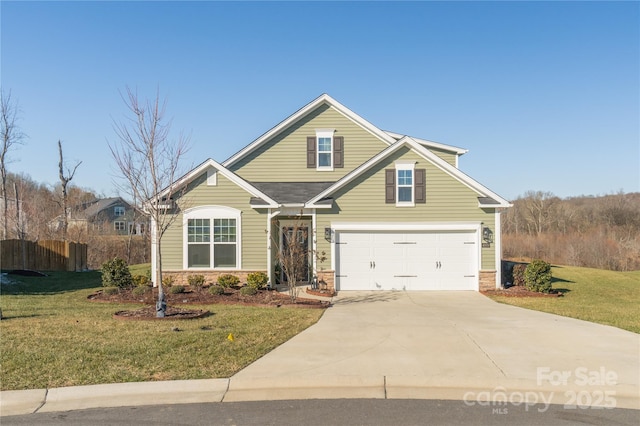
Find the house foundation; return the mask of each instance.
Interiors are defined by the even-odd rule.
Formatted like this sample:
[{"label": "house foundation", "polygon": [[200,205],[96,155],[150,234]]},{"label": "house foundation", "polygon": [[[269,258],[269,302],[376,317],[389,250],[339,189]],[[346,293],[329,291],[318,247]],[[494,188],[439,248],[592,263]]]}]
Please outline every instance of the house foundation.
[{"label": "house foundation", "polygon": [[497,287],[496,279],[497,275],[497,270],[481,270],[479,273],[479,290],[482,291],[495,290]]}]

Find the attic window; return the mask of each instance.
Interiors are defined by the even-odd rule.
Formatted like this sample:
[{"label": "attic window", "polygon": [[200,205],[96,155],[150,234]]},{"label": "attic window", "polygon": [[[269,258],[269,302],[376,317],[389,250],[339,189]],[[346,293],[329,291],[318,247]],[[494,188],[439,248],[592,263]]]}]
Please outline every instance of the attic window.
[{"label": "attic window", "polygon": [[114,215],[117,216],[124,216],[125,214],[125,208],[121,206],[118,206],[114,207]]},{"label": "attic window", "polygon": [[314,168],[319,171],[332,171],[336,168],[344,168],[344,138],[341,136],[334,136],[335,129],[316,129],[316,135],[307,137],[307,168]]},{"label": "attic window", "polygon": [[415,169],[415,162],[396,162],[394,169],[389,169],[385,170],[385,202],[388,204],[394,204],[398,207],[413,207],[417,203],[426,203],[425,169]]}]

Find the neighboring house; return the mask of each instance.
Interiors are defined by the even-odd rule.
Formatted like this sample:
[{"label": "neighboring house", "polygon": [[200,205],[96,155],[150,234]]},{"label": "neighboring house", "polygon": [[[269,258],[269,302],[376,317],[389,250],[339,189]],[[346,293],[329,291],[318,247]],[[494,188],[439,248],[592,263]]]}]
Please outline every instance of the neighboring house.
[{"label": "neighboring house", "polygon": [[[184,284],[189,274],[204,274],[211,283],[220,273],[232,273],[244,280],[250,271],[264,271],[275,282],[276,257],[283,240],[283,232],[289,232],[297,221],[308,230],[308,238],[300,238],[308,247],[310,272],[337,290],[475,290],[500,287],[500,212],[511,204],[458,169],[458,157],[468,152],[463,149],[381,130],[325,94],[305,106],[222,163],[208,159],[177,181],[173,194],[161,193],[158,198],[174,200],[166,213],[179,215],[162,240],[163,271]],[[326,254],[326,262],[319,262],[314,254]]]},{"label": "neighboring house", "polygon": [[[148,219],[140,214],[141,213],[120,197],[98,199],[75,208],[69,213],[68,222],[68,229],[88,233],[125,235],[134,234],[143,234],[147,228]],[[54,229],[60,229],[62,226],[62,218],[59,217],[54,220]]]}]

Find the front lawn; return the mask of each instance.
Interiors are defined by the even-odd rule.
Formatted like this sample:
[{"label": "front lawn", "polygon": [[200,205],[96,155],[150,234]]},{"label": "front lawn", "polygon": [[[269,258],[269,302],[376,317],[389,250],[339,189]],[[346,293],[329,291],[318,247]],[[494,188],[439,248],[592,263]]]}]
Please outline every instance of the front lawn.
[{"label": "front lawn", "polygon": [[[12,390],[137,381],[217,378],[230,376],[316,322],[323,313],[323,309],[271,308],[224,305],[206,305],[197,307],[211,311],[214,315],[198,320],[130,321],[115,320],[111,316],[118,310],[132,309],[132,305],[89,302],[86,297],[101,286],[99,272],[72,273],[55,272],[46,277],[14,277],[19,283],[3,285],[0,306],[4,318],[0,323],[0,382],[2,390]],[[231,332],[235,341],[226,339]]]},{"label": "front lawn", "polygon": [[556,266],[552,268],[553,280],[553,288],[564,293],[564,297],[511,297],[495,295],[489,295],[494,300],[503,303],[584,320],[613,326],[640,334],[640,317],[638,309],[640,305],[640,271],[622,272],[567,266]]}]

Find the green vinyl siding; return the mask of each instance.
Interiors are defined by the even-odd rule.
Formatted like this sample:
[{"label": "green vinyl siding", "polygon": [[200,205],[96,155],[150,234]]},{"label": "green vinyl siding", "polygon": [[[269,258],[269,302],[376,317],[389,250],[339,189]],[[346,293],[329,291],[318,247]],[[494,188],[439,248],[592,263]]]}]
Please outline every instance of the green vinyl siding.
[{"label": "green vinyl siding", "polygon": [[457,158],[457,154],[447,151],[444,150],[431,147],[427,147],[427,149],[451,165],[455,167],[457,167],[456,162]]},{"label": "green vinyl siding", "polygon": [[[387,144],[346,117],[332,107],[322,105],[265,143],[228,168],[248,181],[261,182],[271,181],[280,182],[310,182],[335,181],[365,162],[388,146]],[[344,137],[344,168],[336,168],[332,171],[318,171],[314,168],[307,168],[307,137],[316,135],[316,129],[336,129],[334,135]]]},{"label": "green vinyl siding", "polygon": [[[252,209],[249,204],[251,195],[218,173],[216,186],[207,186],[206,172],[191,183],[183,196],[177,201],[183,210],[198,206],[209,205],[228,206],[241,211],[240,235],[241,247],[241,269],[265,269],[267,260],[266,255],[266,211]],[[183,224],[182,213],[176,219],[164,235],[162,242],[163,269],[176,270],[183,269]]]},{"label": "green vinyl siding", "polygon": [[[402,148],[364,173],[334,194],[334,208],[325,210],[317,209],[317,229],[322,230],[326,227],[330,227],[332,222],[414,222],[418,223],[435,222],[482,222],[494,230],[494,215],[493,210],[484,211],[478,207],[478,194],[464,184],[407,148]],[[426,169],[426,204],[417,204],[413,207],[398,207],[394,204],[385,204],[385,169],[394,168],[396,160],[411,160],[416,162],[415,169]],[[481,269],[495,269],[495,247],[493,243],[489,249],[482,249]],[[318,238],[317,250],[330,253],[330,243],[323,238]]]}]

